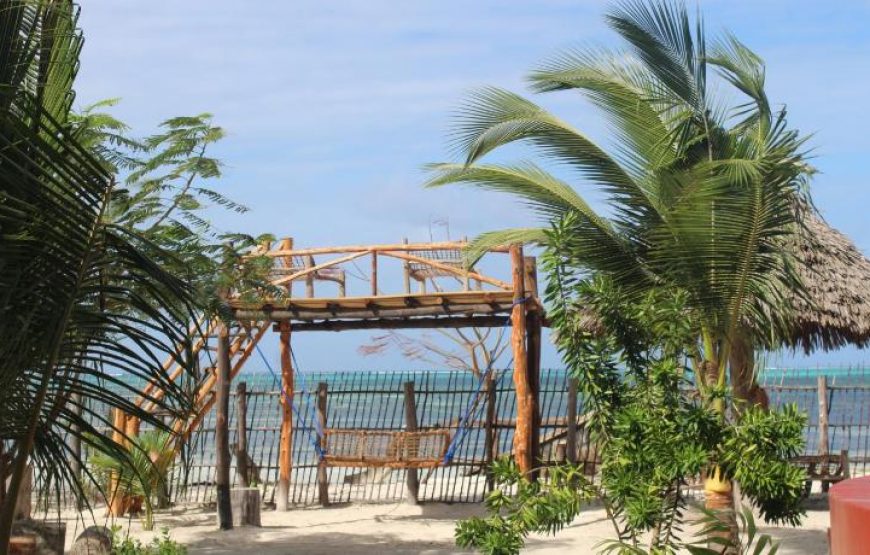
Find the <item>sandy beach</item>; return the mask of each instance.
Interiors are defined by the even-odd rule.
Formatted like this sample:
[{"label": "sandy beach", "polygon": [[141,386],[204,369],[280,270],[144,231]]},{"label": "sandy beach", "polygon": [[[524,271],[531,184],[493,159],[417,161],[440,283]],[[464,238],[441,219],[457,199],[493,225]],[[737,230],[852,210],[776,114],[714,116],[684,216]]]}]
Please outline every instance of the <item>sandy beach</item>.
[{"label": "sandy beach", "polygon": [[[262,515],[262,528],[239,528],[229,531],[217,530],[215,512],[201,509],[180,510],[156,515],[157,529],[169,526],[173,538],[187,546],[190,554],[228,554],[254,552],[258,555],[301,554],[403,555],[469,553],[456,547],[453,540],[453,530],[457,519],[483,514],[483,506],[475,504],[446,504],[436,503],[414,506],[403,503],[351,505],[326,508],[300,508],[288,512],[264,511]],[[554,537],[535,536],[529,539],[525,553],[544,555],[593,553],[596,545],[613,535],[612,527],[601,509],[591,508],[583,512],[577,522]],[[801,528],[760,527],[763,532],[783,541],[779,553],[786,555],[822,555],[828,553],[826,535],[829,519],[827,510],[809,510]],[[157,532],[144,532],[137,518],[118,522],[125,526],[129,523],[131,535],[148,542]],[[72,515],[65,515],[68,519],[67,548],[84,525]]]}]

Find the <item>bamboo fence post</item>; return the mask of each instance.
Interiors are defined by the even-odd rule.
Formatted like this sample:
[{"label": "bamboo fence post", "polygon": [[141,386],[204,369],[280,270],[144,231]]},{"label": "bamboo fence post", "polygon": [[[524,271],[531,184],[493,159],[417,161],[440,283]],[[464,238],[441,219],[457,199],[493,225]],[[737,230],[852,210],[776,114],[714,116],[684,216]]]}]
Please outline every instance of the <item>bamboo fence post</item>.
[{"label": "bamboo fence post", "polygon": [[[317,390],[317,412],[316,416],[319,424],[320,432],[325,431],[327,424],[327,405],[328,385],[324,382],[319,382]],[[325,507],[329,505],[328,474],[326,464],[321,456],[317,468],[318,496],[320,504]],[[317,441],[320,453],[327,447],[322,436],[319,433]]]},{"label": "bamboo fence post", "polygon": [[487,400],[485,430],[485,466],[487,491],[493,491],[494,487],[494,477],[492,471],[492,466],[497,454],[497,442],[495,425],[496,411],[496,383],[492,373],[487,376]]},{"label": "bamboo fence post", "polygon": [[[537,293],[538,289],[536,257],[529,256],[523,258],[524,284],[524,291],[529,300],[522,304],[526,311],[527,329],[527,364],[529,385],[531,394],[530,399],[531,407],[530,411],[532,420],[530,446],[533,464],[537,467],[542,460],[543,455],[540,444],[540,429],[541,425],[540,402],[540,387],[541,329],[542,328],[541,317],[538,307]],[[537,477],[534,471],[532,477]]]},{"label": "bamboo fence post", "polygon": [[241,381],[237,384],[236,391],[236,402],[237,406],[236,413],[237,434],[236,457],[236,465],[239,484],[243,487],[250,487],[250,474],[248,466],[247,439],[247,391],[246,382]]},{"label": "bamboo fence post", "polygon": [[828,390],[826,376],[821,375],[817,377],[818,408],[819,430],[819,455],[829,455],[829,441],[828,434],[829,430],[828,421],[829,410],[828,405]]},{"label": "bamboo fence post", "polygon": [[577,412],[578,390],[578,384],[576,378],[568,377],[567,419],[566,458],[570,463],[576,463],[578,459],[577,438]]},{"label": "bamboo fence post", "polygon": [[291,327],[289,321],[279,322],[280,354],[282,381],[281,389],[282,393],[280,399],[282,410],[282,416],[279,446],[279,480],[276,495],[276,511],[289,511],[289,501],[290,481],[292,469],[292,452],[293,432],[292,409],[294,386],[294,381],[291,352]]},{"label": "bamboo fence post", "polygon": [[229,333],[227,327],[222,325],[218,336],[217,367],[217,412],[215,426],[217,507],[219,526],[221,530],[228,530],[233,528],[230,489],[229,415],[229,387],[231,366],[230,357]]},{"label": "bamboo fence post", "polygon": [[[404,383],[405,426],[407,431],[414,432],[418,430],[417,419],[417,413],[414,382],[410,381]],[[418,469],[409,467],[406,471],[406,499],[409,504],[418,504],[419,482]]]},{"label": "bamboo fence post", "polygon": [[514,456],[520,471],[530,477],[533,466],[532,440],[534,424],[534,410],[528,370],[528,361],[526,345],[526,309],[523,300],[525,298],[523,250],[521,245],[515,244],[510,246],[510,252],[513,288],[513,307],[511,317],[512,327],[511,342],[514,359],[513,376],[517,401],[517,413],[513,443]]}]

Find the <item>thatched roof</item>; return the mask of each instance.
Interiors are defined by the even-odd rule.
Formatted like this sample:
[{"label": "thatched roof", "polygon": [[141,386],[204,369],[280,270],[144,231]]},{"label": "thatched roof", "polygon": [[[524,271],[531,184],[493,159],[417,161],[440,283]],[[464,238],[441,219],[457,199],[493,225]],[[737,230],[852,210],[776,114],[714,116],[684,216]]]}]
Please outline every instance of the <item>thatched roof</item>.
[{"label": "thatched roof", "polygon": [[811,209],[802,214],[806,230],[797,254],[799,272],[805,287],[805,297],[792,300],[795,311],[794,332],[791,344],[808,352],[821,348],[827,350],[853,344],[862,347],[870,345],[870,262],[848,237],[831,227]]}]

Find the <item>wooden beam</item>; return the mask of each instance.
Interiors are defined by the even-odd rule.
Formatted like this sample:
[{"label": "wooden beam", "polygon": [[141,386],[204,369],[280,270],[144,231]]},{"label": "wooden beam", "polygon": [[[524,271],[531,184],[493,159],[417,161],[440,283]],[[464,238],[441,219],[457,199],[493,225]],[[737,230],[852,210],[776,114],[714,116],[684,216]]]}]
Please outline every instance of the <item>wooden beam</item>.
[{"label": "wooden beam", "polygon": [[276,286],[286,284],[319,270],[338,265],[361,257],[367,254],[368,250],[361,252],[357,252],[310,267],[306,268],[288,276],[283,277],[273,281],[272,285]]},{"label": "wooden beam", "polygon": [[[380,252],[387,251],[416,251],[459,250],[466,248],[468,244],[461,241],[447,241],[445,242],[407,243],[395,244],[354,245],[346,246],[309,248],[286,251],[277,250],[261,253],[270,256],[289,256],[314,255],[365,252],[375,250]],[[510,251],[508,246],[497,246],[489,249],[489,252],[506,253]]]},{"label": "wooden beam", "polygon": [[503,281],[480,274],[469,270],[461,269],[455,267],[438,261],[421,257],[403,252],[379,251],[385,256],[391,257],[427,265],[447,272],[462,278],[473,278],[483,282],[491,284],[504,290],[511,290],[511,286]]},{"label": "wooden beam", "polygon": [[508,303],[494,303],[492,304],[460,305],[451,304],[447,310],[443,305],[423,306],[412,308],[394,309],[360,310],[342,309],[335,307],[331,310],[285,310],[281,309],[273,310],[235,310],[234,315],[238,318],[253,319],[261,321],[308,321],[334,319],[349,319],[372,320],[395,318],[411,318],[429,316],[458,316],[507,314],[512,310]]},{"label": "wooden beam", "polygon": [[512,326],[511,335],[511,343],[514,361],[513,377],[517,401],[517,416],[513,444],[514,457],[520,471],[531,478],[531,472],[533,468],[532,433],[534,425],[532,392],[529,381],[526,342],[526,309],[522,300],[525,296],[524,287],[524,266],[522,245],[514,244],[510,250],[514,305],[511,317]]},{"label": "wooden beam", "polygon": [[231,369],[229,335],[226,326],[222,326],[218,337],[217,366],[217,412],[215,424],[215,437],[217,508],[219,527],[223,530],[228,530],[233,528],[230,493],[230,461],[229,438],[229,386]]},{"label": "wooden beam", "polygon": [[289,499],[290,483],[292,468],[292,437],[293,433],[292,410],[292,400],[294,389],[294,381],[291,352],[291,328],[290,323],[285,321],[279,324],[280,332],[279,339],[282,385],[282,394],[280,399],[282,410],[281,430],[279,442],[279,480],[276,492],[276,511],[287,511],[290,507]]},{"label": "wooden beam", "polygon": [[331,331],[336,332],[350,330],[383,329],[415,329],[485,327],[503,327],[509,323],[509,316],[455,316],[394,319],[331,320],[312,322],[293,323],[294,333],[310,331]]}]

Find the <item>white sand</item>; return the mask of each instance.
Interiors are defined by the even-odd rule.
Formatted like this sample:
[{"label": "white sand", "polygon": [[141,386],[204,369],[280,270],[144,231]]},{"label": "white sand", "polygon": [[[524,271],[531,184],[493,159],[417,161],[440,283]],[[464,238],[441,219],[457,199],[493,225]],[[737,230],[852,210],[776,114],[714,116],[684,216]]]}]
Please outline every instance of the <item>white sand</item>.
[{"label": "white sand", "polygon": [[[456,519],[483,514],[482,505],[456,504],[429,504],[414,506],[402,503],[389,505],[354,505],[338,507],[297,509],[287,512],[263,511],[263,528],[238,528],[231,531],[218,531],[214,511],[190,510],[157,514],[157,528],[170,527],[172,538],[188,546],[190,554],[222,554],[249,553],[253,555],[301,554],[398,555],[468,553],[454,546],[453,535]],[[602,540],[613,536],[612,528],[602,509],[587,509],[574,524],[553,537],[532,537],[524,553],[539,554],[594,553],[594,547]],[[783,540],[779,554],[824,554],[828,553],[826,535],[829,519],[827,510],[809,511],[801,529],[761,527],[763,531]],[[147,542],[155,534],[142,531],[138,520],[118,522],[130,525],[132,535]],[[71,516],[67,536],[68,547],[84,525]]]}]

